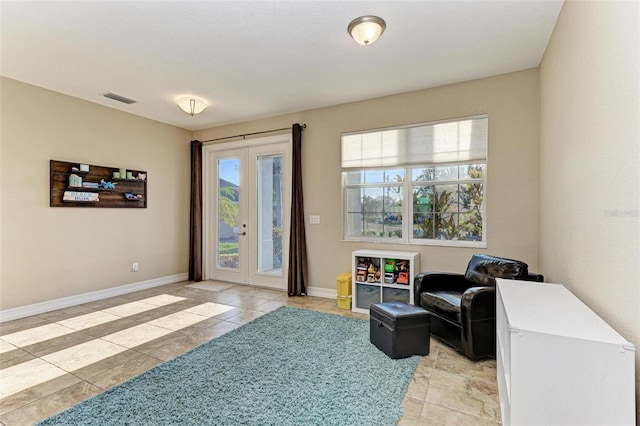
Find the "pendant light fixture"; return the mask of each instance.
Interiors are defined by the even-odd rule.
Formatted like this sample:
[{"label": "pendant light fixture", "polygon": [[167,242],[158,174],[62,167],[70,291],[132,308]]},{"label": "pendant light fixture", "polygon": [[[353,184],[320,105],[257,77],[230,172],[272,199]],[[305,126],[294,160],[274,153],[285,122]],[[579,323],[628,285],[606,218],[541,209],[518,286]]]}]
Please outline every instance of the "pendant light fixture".
[{"label": "pendant light fixture", "polygon": [[365,46],[374,43],[386,29],[386,24],[384,20],[377,16],[368,15],[366,16],[362,16],[355,19],[348,25],[348,31],[352,38],[358,43]]},{"label": "pendant light fixture", "polygon": [[196,115],[200,113],[206,109],[207,105],[201,100],[194,97],[183,97],[177,101],[178,106],[186,113],[192,116]]}]

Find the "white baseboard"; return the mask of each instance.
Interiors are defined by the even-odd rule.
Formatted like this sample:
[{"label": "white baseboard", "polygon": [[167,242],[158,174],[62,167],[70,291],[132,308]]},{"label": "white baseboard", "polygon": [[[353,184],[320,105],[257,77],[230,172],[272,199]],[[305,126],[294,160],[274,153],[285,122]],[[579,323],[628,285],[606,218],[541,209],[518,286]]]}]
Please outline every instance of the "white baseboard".
[{"label": "white baseboard", "polygon": [[[317,287],[308,287],[307,290],[307,295],[312,296],[331,299],[337,299],[337,289],[329,289]],[[258,283],[254,284],[249,285],[255,285],[256,287],[272,289],[287,292],[287,287],[283,288],[278,286],[274,286],[262,283]]]},{"label": "white baseboard", "polygon": [[183,273],[120,286],[111,288],[53,300],[11,309],[0,311],[0,323],[69,307],[81,304],[130,293],[151,288],[188,280],[188,273]]},{"label": "white baseboard", "polygon": [[[134,292],[177,282],[188,280],[188,273],[183,273],[125,285],[58,299],[6,310],[0,311],[0,323],[65,308]],[[336,299],[338,292],[334,289],[329,289],[317,287],[308,287],[308,295],[318,297],[330,299]]]},{"label": "white baseboard", "polygon": [[337,298],[337,290],[335,289],[330,289],[315,287],[309,287],[307,293],[309,296],[322,297],[322,298],[335,299]]}]

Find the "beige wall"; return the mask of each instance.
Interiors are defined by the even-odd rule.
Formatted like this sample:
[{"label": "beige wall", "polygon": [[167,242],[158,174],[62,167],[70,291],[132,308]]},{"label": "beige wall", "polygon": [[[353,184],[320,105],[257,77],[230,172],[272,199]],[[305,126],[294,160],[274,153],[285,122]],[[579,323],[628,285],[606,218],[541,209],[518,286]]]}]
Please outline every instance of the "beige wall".
[{"label": "beige wall", "polygon": [[540,116],[541,124],[540,253],[541,265],[549,280],[564,284],[592,309],[639,349],[636,353],[636,378],[640,388],[640,303],[639,194],[640,96],[639,2],[577,2],[569,1],[564,5],[540,68],[541,103]]},{"label": "beige wall", "polygon": [[[471,255],[476,252],[481,252],[512,257],[528,262],[534,271],[538,269],[538,109],[538,70],[534,69],[469,82],[281,116],[234,125],[195,132],[194,137],[201,140],[288,126],[295,122],[306,123],[308,127],[303,134],[303,173],[310,287],[335,289],[335,279],[338,274],[350,270],[350,255],[352,251],[361,248],[420,251],[422,270],[463,271]],[[340,143],[341,133],[351,131],[466,116],[481,113],[489,113],[489,145],[487,207],[487,250],[477,249],[342,242]],[[308,225],[309,214],[321,215],[321,225]]]},{"label": "beige wall", "polygon": [[[188,267],[189,193],[189,146],[191,132],[9,79],[1,78],[0,162],[0,192],[1,196],[0,309],[4,310],[89,292],[186,272]],[[148,209],[125,209],[49,208],[49,159],[148,170]],[[140,262],[140,272],[130,272],[132,262]]]}]

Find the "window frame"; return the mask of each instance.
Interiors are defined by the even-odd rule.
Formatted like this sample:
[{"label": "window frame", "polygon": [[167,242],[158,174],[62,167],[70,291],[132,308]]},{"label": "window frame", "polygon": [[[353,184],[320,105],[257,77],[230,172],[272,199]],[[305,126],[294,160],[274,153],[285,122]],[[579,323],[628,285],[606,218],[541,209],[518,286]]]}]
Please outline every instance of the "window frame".
[{"label": "window frame", "polygon": [[[343,232],[342,230],[343,241],[357,241],[380,242],[395,244],[401,244],[406,243],[406,229],[404,219],[406,212],[406,203],[403,203],[401,213],[403,217],[402,226],[402,237],[381,237],[365,236],[359,237],[346,235],[347,229],[346,225],[348,220],[347,215],[352,212],[347,211],[347,190],[355,188],[377,188],[402,187],[402,200],[406,199],[407,194],[406,175],[407,167],[379,168],[372,168],[352,169],[347,172],[342,171],[342,208],[343,218],[342,222]],[[391,170],[394,169],[405,169],[405,182],[381,182],[369,183],[347,184],[347,176],[348,172],[360,171],[385,170]]]},{"label": "window frame", "polygon": [[[486,235],[486,215],[487,165],[487,161],[481,162],[478,161],[450,164],[437,163],[437,166],[483,164],[485,168],[484,178],[457,179],[422,181],[418,184],[412,180],[407,182],[407,191],[412,200],[413,188],[417,186],[433,186],[460,185],[476,183],[482,184],[482,202],[480,210],[482,215],[482,241],[417,238],[413,237],[413,202],[409,208],[409,203],[405,203],[411,218],[410,224],[408,224],[409,232],[406,244],[461,247],[487,248]],[[429,165],[408,166],[407,170],[420,168],[433,167],[433,164]]]},{"label": "window frame", "polygon": [[[341,188],[342,240],[349,242],[363,242],[393,244],[477,248],[487,248],[487,227],[488,161],[488,114],[483,114],[466,117],[411,125],[391,127],[382,129],[343,133],[343,137],[357,134],[394,129],[436,125],[441,123],[460,122],[468,119],[485,118],[487,128],[484,159],[477,158],[466,161],[448,162],[409,163],[391,164],[382,166],[362,167],[354,167],[342,166],[341,171]],[[478,183],[482,184],[482,203],[480,207],[482,218],[482,241],[418,238],[414,237],[414,219],[413,192],[415,187],[426,186],[457,185],[459,191],[460,185]],[[348,204],[347,195],[349,189],[360,188],[383,188],[391,186],[397,187],[402,186],[402,208],[402,237],[391,237],[355,236],[347,235],[349,220]],[[457,179],[437,180],[413,182],[412,170],[423,168],[466,165],[479,165],[484,164],[484,177],[461,179],[459,174]],[[368,171],[400,169],[404,170],[404,182],[387,182],[348,184],[348,173],[353,172],[363,173]],[[460,212],[451,212],[459,217]],[[381,214],[384,218],[384,210]]]},{"label": "window frame", "polygon": [[[411,177],[411,169],[430,168],[435,164],[397,166],[387,167],[350,169],[342,172],[342,240],[350,242],[356,241],[362,242],[435,246],[487,248],[486,227],[487,168],[487,161],[482,162],[474,160],[470,162],[456,163],[450,164],[438,163],[434,166],[441,166],[481,164],[485,164],[485,173],[483,178],[437,180],[414,182]],[[450,185],[460,185],[480,182],[483,186],[483,198],[481,206],[482,220],[482,241],[417,238],[413,237],[413,203],[406,200],[413,200],[413,188],[421,186]],[[348,189],[361,188],[381,188],[402,186],[402,237],[393,237],[351,236],[347,235],[347,215],[351,212],[347,212],[347,195]],[[403,169],[405,173],[405,182],[386,182],[347,184],[347,174],[351,172],[363,172],[375,170],[389,170],[392,169]]]}]

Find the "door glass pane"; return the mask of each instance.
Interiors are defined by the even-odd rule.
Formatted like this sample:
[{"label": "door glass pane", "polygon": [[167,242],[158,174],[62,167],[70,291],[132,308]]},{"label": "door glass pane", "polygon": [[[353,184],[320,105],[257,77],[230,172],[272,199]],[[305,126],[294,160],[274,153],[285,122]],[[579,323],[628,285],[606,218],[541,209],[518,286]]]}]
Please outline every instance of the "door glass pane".
[{"label": "door glass pane", "polygon": [[257,237],[257,271],[282,275],[282,255],[283,215],[282,154],[257,156],[257,211],[257,224],[258,230]]},{"label": "door glass pane", "polygon": [[239,247],[238,234],[239,206],[240,158],[229,158],[227,159],[218,160],[218,189],[217,234],[217,266],[225,268],[239,269]]}]

